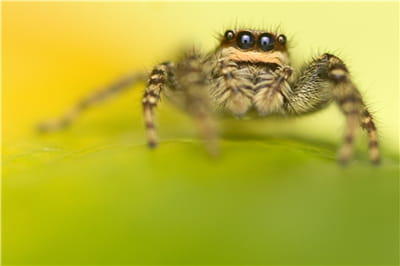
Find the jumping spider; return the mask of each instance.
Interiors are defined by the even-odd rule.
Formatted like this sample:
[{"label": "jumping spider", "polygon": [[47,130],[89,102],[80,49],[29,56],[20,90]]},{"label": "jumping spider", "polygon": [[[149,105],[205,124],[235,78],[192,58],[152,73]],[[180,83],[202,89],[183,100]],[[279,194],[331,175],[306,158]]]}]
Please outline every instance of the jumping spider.
[{"label": "jumping spider", "polygon": [[[157,143],[155,127],[154,110],[163,92],[167,98],[194,118],[208,149],[212,152],[216,149],[216,137],[212,123],[213,114],[227,113],[237,117],[252,114],[263,116],[276,115],[295,116],[321,110],[334,100],[345,116],[346,124],[343,144],[338,154],[338,161],[345,164],[351,156],[353,140],[358,123],[367,131],[370,162],[379,163],[379,154],[376,128],[371,115],[364,103],[360,94],[350,77],[346,65],[336,56],[326,53],[314,59],[303,67],[297,76],[292,75],[294,69],[290,66],[286,35],[248,29],[226,30],[215,50],[206,55],[194,50],[187,51],[177,62],[165,62],[155,66],[149,76],[142,100],[144,121],[147,134],[147,142],[150,147],[155,147]],[[136,74],[125,78],[83,99],[60,119],[40,126],[41,131],[55,130],[69,125],[76,116],[88,107],[143,79],[143,74]]]}]

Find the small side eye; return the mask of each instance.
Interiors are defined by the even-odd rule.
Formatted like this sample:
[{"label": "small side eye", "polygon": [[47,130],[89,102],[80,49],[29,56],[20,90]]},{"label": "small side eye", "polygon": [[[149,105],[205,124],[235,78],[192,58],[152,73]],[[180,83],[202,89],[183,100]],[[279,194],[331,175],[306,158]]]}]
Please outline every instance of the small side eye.
[{"label": "small side eye", "polygon": [[244,31],[245,32],[240,32],[237,37],[237,45],[242,49],[248,49],[254,46],[255,42],[255,38],[254,37],[250,32]]},{"label": "small side eye", "polygon": [[224,36],[226,40],[230,40],[234,39],[235,35],[233,31],[231,30],[229,30],[225,32]]},{"label": "small side eye", "polygon": [[265,34],[260,35],[259,39],[259,43],[258,43],[261,49],[264,51],[272,50],[274,47],[274,39],[272,35],[268,33],[263,33]]},{"label": "small side eye", "polygon": [[277,38],[278,42],[283,45],[286,43],[286,39],[287,40],[285,35],[279,35]]}]

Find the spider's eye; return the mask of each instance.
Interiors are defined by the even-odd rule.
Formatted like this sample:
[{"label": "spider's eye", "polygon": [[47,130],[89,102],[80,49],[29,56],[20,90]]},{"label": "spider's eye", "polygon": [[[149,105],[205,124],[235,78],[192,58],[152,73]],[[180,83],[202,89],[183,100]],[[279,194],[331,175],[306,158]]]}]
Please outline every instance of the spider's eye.
[{"label": "spider's eye", "polygon": [[237,37],[237,45],[242,49],[248,49],[254,46],[255,43],[255,39],[253,35],[249,32],[245,31],[246,32],[240,32]]},{"label": "spider's eye", "polygon": [[260,35],[258,45],[259,43],[259,47],[264,51],[272,50],[274,47],[274,39],[272,35],[267,33],[263,33],[265,34]]},{"label": "spider's eye", "polygon": [[277,39],[280,44],[284,45],[286,42],[286,36],[281,34],[282,35],[279,35]]},{"label": "spider's eye", "polygon": [[231,30],[227,30],[229,31],[226,31],[224,36],[226,40],[230,40],[234,39],[235,35],[233,31]]}]

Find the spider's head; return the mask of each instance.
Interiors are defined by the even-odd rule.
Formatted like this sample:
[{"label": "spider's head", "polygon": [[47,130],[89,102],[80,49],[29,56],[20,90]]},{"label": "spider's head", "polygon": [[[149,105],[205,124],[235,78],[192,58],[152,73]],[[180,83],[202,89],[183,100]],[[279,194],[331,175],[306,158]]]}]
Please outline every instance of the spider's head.
[{"label": "spider's head", "polygon": [[288,54],[286,46],[286,35],[252,30],[227,30],[223,36],[220,44],[220,48],[223,52],[226,51],[227,56],[231,59],[237,61],[245,61],[253,63],[272,63],[280,65],[286,65],[289,63]]}]

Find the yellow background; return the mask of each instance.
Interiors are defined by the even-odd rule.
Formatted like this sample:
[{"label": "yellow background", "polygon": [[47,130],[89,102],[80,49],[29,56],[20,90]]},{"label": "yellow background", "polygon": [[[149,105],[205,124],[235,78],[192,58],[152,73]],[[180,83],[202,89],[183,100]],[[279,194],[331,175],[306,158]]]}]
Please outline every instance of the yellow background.
[{"label": "yellow background", "polygon": [[[255,2],[233,3],[227,2],[218,3],[208,2],[199,3],[169,2],[162,3],[152,2],[85,2],[60,2],[56,3],[46,2],[4,2],[2,14],[3,60],[3,135],[5,145],[15,143],[25,136],[32,134],[32,127],[40,120],[58,115],[83,95],[123,74],[142,69],[148,70],[158,62],[173,59],[183,45],[194,44],[206,51],[217,45],[214,35],[235,24],[269,28],[279,25],[290,39],[292,60],[297,67],[311,57],[327,51],[339,54],[348,65],[359,88],[376,117],[382,143],[393,150],[397,149],[398,131],[398,55],[398,3],[369,2],[365,3],[347,3]],[[323,136],[337,141],[342,132],[343,118],[334,106],[328,110],[289,123],[299,126],[299,134],[311,136]],[[121,109],[115,114],[127,117],[140,112],[140,106],[137,102],[143,88],[138,88],[130,99],[111,106],[110,110]],[[114,117],[106,117],[103,112],[105,123]]]}]

